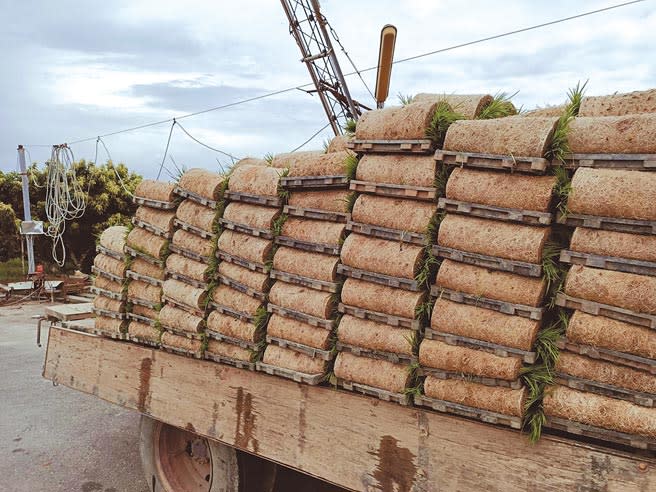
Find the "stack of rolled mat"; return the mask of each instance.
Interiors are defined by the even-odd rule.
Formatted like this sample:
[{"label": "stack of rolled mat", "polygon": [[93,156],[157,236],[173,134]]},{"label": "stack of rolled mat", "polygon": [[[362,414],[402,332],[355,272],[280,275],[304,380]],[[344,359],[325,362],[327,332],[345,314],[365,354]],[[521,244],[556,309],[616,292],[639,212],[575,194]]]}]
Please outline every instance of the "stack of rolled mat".
[{"label": "stack of rolled mat", "polygon": [[174,192],[175,184],[144,179],[136,188],[133,201],[139,205],[132,220],[133,228],[127,236],[125,250],[130,257],[130,261],[126,274],[128,278],[127,291],[127,300],[129,304],[129,313],[128,339],[135,342],[159,347],[160,335],[158,320],[162,302],[162,287],[164,279],[164,264],[173,232],[173,224],[177,202]]},{"label": "stack of rolled mat", "polygon": [[[656,174],[648,163],[656,157],[656,141],[640,137],[656,120],[655,114],[577,118],[572,124],[570,144],[574,157],[567,162],[576,168],[566,212],[561,218],[563,223],[576,225],[569,248],[561,253],[561,261],[571,264],[562,292],[557,295],[557,304],[567,309],[565,337],[559,343],[561,351],[556,367],[556,386],[548,390],[543,401],[549,426],[578,434],[642,448],[656,449]],[[649,105],[653,95],[640,93],[591,99],[581,107],[605,114],[621,114],[625,105],[633,109],[644,104]]]},{"label": "stack of rolled mat", "polygon": [[281,182],[284,192],[289,197],[283,211],[280,233],[276,238],[277,247],[269,276],[275,281],[269,294],[268,310],[271,314],[266,337],[268,344],[262,360],[257,365],[258,370],[314,385],[324,380],[334,357],[334,332],[339,294],[341,285],[337,271],[340,248],[344,237],[347,218],[348,182],[355,171],[357,158],[352,152],[343,149],[332,152],[305,152],[276,155],[272,162],[272,167],[289,170]]},{"label": "stack of rolled mat", "polygon": [[96,316],[94,323],[94,330],[96,334],[117,338],[123,337],[126,326],[126,270],[127,260],[124,249],[128,229],[123,226],[113,226],[104,230],[100,236],[98,244],[96,248],[97,254],[94,260],[93,272],[95,273],[91,290],[96,296],[94,300],[94,312]]},{"label": "stack of rolled mat", "polygon": [[[530,373],[529,366],[547,361],[538,361],[537,349],[543,328],[548,328],[546,310],[548,285],[557,282],[554,274],[559,248],[552,240],[555,205],[553,194],[557,180],[555,176],[532,172],[521,168],[512,173],[505,170],[505,159],[516,156],[526,160],[544,158],[557,118],[531,118],[509,117],[495,120],[457,121],[447,131],[444,149],[475,156],[478,160],[460,159],[461,167],[457,167],[448,175],[445,197],[439,199],[439,208],[446,213],[440,224],[437,242],[431,250],[442,261],[431,293],[435,300],[430,323],[419,349],[420,374],[424,377],[424,395],[415,396],[415,403],[444,411],[521,429],[528,395],[525,379]],[[468,164],[485,163],[489,169],[482,169]]]},{"label": "stack of rolled mat", "polygon": [[279,181],[284,170],[267,167],[265,162],[255,162],[249,158],[250,162],[238,163],[229,177],[228,187],[225,193],[226,204],[223,216],[219,221],[222,231],[217,241],[216,256],[219,262],[215,277],[215,288],[210,292],[206,333],[209,338],[205,358],[239,367],[252,369],[263,348],[267,320],[266,301],[270,286],[269,270],[274,246],[274,238],[280,226],[283,200]]}]

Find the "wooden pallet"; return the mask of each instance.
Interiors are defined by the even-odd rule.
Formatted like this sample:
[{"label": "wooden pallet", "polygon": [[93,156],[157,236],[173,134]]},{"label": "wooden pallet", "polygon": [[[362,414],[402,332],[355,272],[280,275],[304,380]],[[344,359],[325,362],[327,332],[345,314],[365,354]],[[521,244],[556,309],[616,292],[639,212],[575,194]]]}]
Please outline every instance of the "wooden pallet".
[{"label": "wooden pallet", "polygon": [[332,175],[330,176],[300,176],[296,177],[292,176],[282,177],[280,180],[280,185],[284,188],[291,191],[297,190],[347,188],[349,183],[347,175]]},{"label": "wooden pallet", "polygon": [[231,201],[236,201],[253,204],[279,208],[283,206],[284,200],[279,197],[259,195],[231,191],[227,191],[225,194],[226,198]]},{"label": "wooden pallet", "polygon": [[358,153],[409,153],[430,154],[435,148],[435,144],[429,139],[388,140],[377,140],[351,140],[347,142],[347,148]]},{"label": "wooden pallet", "polygon": [[162,296],[162,301],[172,306],[185,311],[197,317],[204,318],[206,313],[206,309],[199,309],[195,307],[187,305],[183,303],[171,298],[166,296]]},{"label": "wooden pallet", "polygon": [[174,225],[179,229],[181,229],[193,234],[197,235],[203,239],[211,239],[218,234],[210,232],[182,221],[176,218],[174,221]]},{"label": "wooden pallet", "polygon": [[417,406],[427,407],[440,412],[447,413],[478,420],[486,423],[507,426],[514,429],[520,430],[522,427],[522,420],[520,417],[510,416],[477,408],[463,405],[439,399],[430,398],[424,395],[416,395],[413,403]]},{"label": "wooden pallet", "polygon": [[153,225],[139,219],[134,216],[131,221],[134,226],[145,230],[155,235],[162,237],[166,239],[171,239],[172,235],[172,232],[161,229]]},{"label": "wooden pallet", "polygon": [[320,220],[338,223],[346,223],[351,214],[323,210],[319,209],[298,207],[290,205],[285,205],[283,209],[283,213],[289,216],[299,217],[316,220]]},{"label": "wooden pallet", "polygon": [[164,281],[159,279],[140,274],[131,270],[126,270],[126,277],[130,279],[144,282],[154,286],[159,286],[161,287]]},{"label": "wooden pallet", "polygon": [[656,330],[656,315],[635,312],[630,310],[615,306],[600,303],[570,296],[562,292],[556,294],[556,305],[570,309],[579,310],[591,315],[602,316],[630,323],[651,329]]},{"label": "wooden pallet", "polygon": [[359,383],[348,381],[341,378],[337,378],[336,385],[346,390],[360,393],[368,396],[372,396],[386,402],[394,402],[404,406],[409,406],[411,403],[410,398],[408,395],[401,393],[396,393]]},{"label": "wooden pallet", "polygon": [[252,271],[256,271],[262,273],[268,273],[267,266],[264,264],[252,262],[242,258],[224,252],[218,249],[216,255],[220,260],[235,264],[243,267],[248,269]]},{"label": "wooden pallet", "polygon": [[565,154],[564,159],[566,168],[573,169],[581,167],[616,169],[641,170],[647,171],[656,170],[656,154]]},{"label": "wooden pallet", "polygon": [[209,304],[212,308],[220,313],[224,314],[237,319],[250,323],[255,323],[256,320],[255,316],[245,312],[236,310],[226,306],[217,303],[213,301],[210,301]]},{"label": "wooden pallet", "polygon": [[303,322],[315,327],[331,330],[334,328],[335,323],[335,319],[325,319],[313,316],[307,314],[270,303],[268,303],[267,310],[269,313],[276,314]]},{"label": "wooden pallet", "polygon": [[126,315],[127,319],[135,321],[152,326],[154,326],[157,324],[157,320],[152,319],[147,317],[128,312]]},{"label": "wooden pallet", "polygon": [[166,272],[168,278],[174,279],[197,288],[204,289],[204,290],[208,288],[208,282],[202,282],[187,276],[178,273],[167,269]]},{"label": "wooden pallet", "polygon": [[159,310],[160,303],[155,303],[151,301],[146,300],[134,297],[128,297],[128,299],[127,299],[129,303],[134,304],[151,309],[155,310]]},{"label": "wooden pallet", "polygon": [[506,314],[520,316],[535,320],[541,320],[545,311],[545,307],[536,307],[502,301],[466,293],[456,291],[444,288],[434,284],[431,288],[431,295],[436,298],[444,298],[456,302],[493,310]]},{"label": "wooden pallet", "polygon": [[197,253],[181,247],[176,245],[172,243],[169,246],[170,251],[185,257],[208,265],[211,261],[210,257],[203,256]]},{"label": "wooden pallet", "polygon": [[356,180],[352,180],[349,186],[349,190],[357,192],[397,198],[403,198],[430,201],[434,201],[437,197],[438,192],[437,188],[395,184],[380,183]]},{"label": "wooden pallet", "polygon": [[178,329],[177,327],[172,327],[168,325],[160,324],[163,331],[169,332],[177,336],[194,340],[203,340],[203,333],[194,333]]},{"label": "wooden pallet", "polygon": [[160,348],[165,351],[172,354],[180,355],[191,358],[198,359],[204,358],[202,352],[195,352],[184,349],[170,345],[160,342]]},{"label": "wooden pallet", "polygon": [[219,202],[215,200],[209,199],[198,194],[182,188],[178,186],[176,186],[173,192],[180,196],[191,200],[195,202],[210,208],[215,209],[217,208]]},{"label": "wooden pallet", "polygon": [[590,253],[586,253],[569,250],[562,250],[560,256],[560,261],[564,263],[575,264],[615,271],[652,276],[656,276],[656,262],[653,262],[601,255]]},{"label": "wooden pallet", "polygon": [[487,377],[463,373],[460,372],[456,373],[437,368],[421,366],[418,372],[419,376],[433,376],[440,379],[447,380],[457,380],[470,382],[486,386],[507,388],[514,389],[521,389],[523,384],[521,379],[510,381],[498,378]]},{"label": "wooden pallet", "polygon": [[370,320],[400,328],[408,328],[417,331],[421,329],[421,321],[417,319],[413,319],[390,315],[379,312],[339,303],[338,307],[338,311],[343,314],[347,314],[362,319]]},{"label": "wooden pallet", "polygon": [[543,174],[551,163],[547,159],[534,157],[519,157],[504,155],[450,151],[440,150],[435,151],[435,158],[438,163],[449,165],[489,169],[495,169]]},{"label": "wooden pallet", "polygon": [[455,213],[484,218],[504,221],[521,223],[531,225],[548,225],[552,223],[554,219],[554,214],[546,212],[500,207],[475,203],[464,202],[441,197],[438,201],[438,208],[451,213]]},{"label": "wooden pallet", "polygon": [[123,284],[125,282],[126,278],[118,276],[100,269],[94,265],[91,268],[92,273],[98,276],[103,277],[112,281]]},{"label": "wooden pallet", "polygon": [[593,393],[618,399],[625,400],[638,405],[653,408],[656,406],[656,395],[622,388],[592,380],[577,377],[562,373],[556,373],[555,378],[555,383],[574,389]]},{"label": "wooden pallet", "polygon": [[272,230],[263,229],[252,227],[247,225],[234,222],[223,218],[219,219],[219,223],[223,228],[248,235],[265,239],[272,240],[274,236]]},{"label": "wooden pallet", "polygon": [[89,289],[94,295],[106,297],[114,300],[123,301],[126,299],[126,292],[119,292],[119,293],[99,288],[94,286],[90,286]]},{"label": "wooden pallet", "polygon": [[543,274],[543,268],[541,264],[536,264],[520,261],[502,258],[476,253],[459,250],[438,245],[432,245],[432,251],[435,256],[452,260],[485,268],[514,273],[519,275],[531,277],[541,277]]},{"label": "wooden pallet", "polygon": [[338,341],[335,348],[340,352],[347,352],[357,356],[366,357],[379,360],[383,360],[398,364],[400,363],[411,364],[416,360],[416,356],[405,354],[399,354],[360,347]]},{"label": "wooden pallet", "polygon": [[425,339],[437,340],[451,345],[475,349],[502,357],[511,357],[520,358],[525,364],[534,364],[537,358],[537,353],[504,346],[485,341],[443,332],[437,331],[430,328],[426,328],[424,334]]},{"label": "wooden pallet", "polygon": [[[321,291],[334,293],[339,292],[340,284],[335,282],[330,282],[318,280],[273,269],[270,272],[270,278],[293,284],[300,285]],[[339,272],[339,265],[338,267],[338,274]]]},{"label": "wooden pallet", "polygon": [[253,342],[233,337],[228,336],[218,332],[212,330],[206,329],[205,332],[208,338],[214,339],[220,341],[246,349],[249,349],[253,351],[259,351],[261,348],[261,341]]},{"label": "wooden pallet", "polygon": [[245,361],[216,354],[205,352],[204,357],[206,359],[217,363],[224,364],[235,367],[240,369],[244,369],[252,371],[255,371],[255,363],[249,361]]},{"label": "wooden pallet", "polygon": [[258,291],[246,285],[228,277],[223,275],[217,274],[216,278],[223,284],[229,286],[233,289],[248,295],[263,302],[267,300],[267,294],[263,292]]},{"label": "wooden pallet", "polygon": [[139,251],[133,248],[126,245],[125,248],[125,252],[134,258],[140,258],[151,264],[161,267],[163,267],[165,263],[163,259],[155,258],[145,253]]},{"label": "wooden pallet", "polygon": [[384,227],[356,222],[349,220],[346,227],[346,230],[351,232],[373,237],[394,241],[401,243],[408,243],[423,246],[426,244],[426,238],[424,234],[414,232],[398,230]]},{"label": "wooden pallet", "polygon": [[266,338],[266,342],[272,344],[298,352],[313,358],[318,358],[326,361],[330,361],[334,359],[335,353],[331,350],[326,350],[320,349],[303,344],[280,338],[267,335]]},{"label": "wooden pallet", "polygon": [[349,277],[383,285],[390,287],[403,289],[416,292],[422,290],[423,286],[419,284],[416,280],[390,276],[386,275],[354,268],[340,263],[337,267],[337,273]]},{"label": "wooden pallet", "polygon": [[276,244],[286,246],[305,251],[322,253],[336,256],[340,255],[341,245],[334,245],[304,241],[285,236],[278,236],[274,239]]},{"label": "wooden pallet", "polygon": [[126,320],[126,312],[118,312],[97,308],[93,307],[92,310],[95,315],[98,316],[106,317],[121,320]]},{"label": "wooden pallet", "polygon": [[132,200],[135,205],[145,206],[162,210],[171,210],[177,208],[177,202],[169,202],[154,200],[143,197],[133,196]]},{"label": "wooden pallet", "polygon": [[111,250],[100,245],[96,245],[96,251],[98,254],[102,254],[111,257],[120,261],[125,261],[126,257],[124,253],[121,253]]},{"label": "wooden pallet", "polygon": [[125,335],[125,340],[141,345],[143,345],[155,348],[160,348],[160,342],[154,342],[148,339],[128,333]]},{"label": "wooden pallet", "polygon": [[649,235],[656,235],[656,221],[629,219],[613,217],[598,216],[583,214],[568,213],[567,215],[558,214],[557,223],[573,227],[582,227],[629,233]]},{"label": "wooden pallet", "polygon": [[325,378],[325,374],[308,374],[284,368],[271,365],[258,361],[256,364],[256,371],[264,372],[268,374],[290,379],[296,382],[315,386],[321,383]]},{"label": "wooden pallet", "polygon": [[640,436],[609,430],[559,418],[547,416],[545,424],[546,427],[566,432],[574,435],[587,437],[604,441],[611,442],[635,448],[653,451],[656,451],[656,440]]},{"label": "wooden pallet", "polygon": [[560,350],[566,350],[577,354],[584,355],[593,359],[606,361],[640,370],[656,375],[656,360],[642,357],[609,349],[600,348],[571,341],[564,337],[557,342],[557,345]]}]

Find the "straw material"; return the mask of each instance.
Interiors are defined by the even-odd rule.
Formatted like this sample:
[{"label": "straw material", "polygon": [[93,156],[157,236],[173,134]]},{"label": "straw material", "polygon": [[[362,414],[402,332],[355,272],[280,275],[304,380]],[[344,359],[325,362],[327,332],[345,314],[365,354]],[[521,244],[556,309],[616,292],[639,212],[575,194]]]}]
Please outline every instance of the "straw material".
[{"label": "straw material", "polygon": [[223,262],[219,264],[217,272],[221,275],[248,286],[257,291],[262,292],[266,292],[270,280],[268,274],[253,271],[235,264],[227,262]]},{"label": "straw material", "polygon": [[303,322],[275,314],[270,318],[267,328],[267,334],[273,337],[284,339],[319,349],[326,350],[330,348],[331,342],[331,332],[323,328],[313,326]]},{"label": "straw material", "polygon": [[248,349],[231,344],[212,339],[207,342],[206,354],[209,354],[226,357],[243,361],[250,362],[252,358],[252,352]]},{"label": "straw material", "polygon": [[326,153],[333,153],[348,150],[347,143],[353,138],[346,135],[338,135],[331,140],[326,150]]},{"label": "straw material", "polygon": [[282,228],[281,235],[289,237],[298,240],[325,244],[338,247],[345,234],[345,224],[328,222],[319,220],[310,220],[303,218],[290,217],[285,222]]},{"label": "straw material", "polygon": [[354,317],[350,315],[344,315],[341,320],[337,329],[337,337],[340,342],[359,347],[397,354],[412,355],[412,343],[415,335],[412,329],[402,329],[379,323]]},{"label": "straw material", "polygon": [[548,212],[550,209],[553,188],[556,183],[556,176],[535,176],[512,173],[479,170],[468,168],[455,168],[449,177],[446,188],[446,197],[450,199],[499,207]]},{"label": "straw material", "polygon": [[210,200],[218,200],[222,198],[222,194],[223,184],[226,178],[221,174],[198,168],[194,168],[187,171],[182,175],[179,181],[180,188],[194,193]]},{"label": "straw material", "polygon": [[188,250],[205,257],[211,257],[214,251],[214,247],[211,239],[206,239],[202,238],[197,235],[187,231],[180,229],[174,233],[172,240],[173,244],[182,248]]},{"label": "straw material", "polygon": [[603,96],[586,97],[582,100],[579,112],[579,116],[618,116],[643,113],[656,113],[656,89]]},{"label": "straw material", "polygon": [[152,320],[157,320],[159,317],[159,311],[141,305],[133,304],[131,308],[131,312],[136,315],[145,317]]},{"label": "straw material", "polygon": [[100,316],[95,318],[94,323],[94,328],[105,333],[122,333],[124,326],[124,321],[118,319]]},{"label": "straw material", "polygon": [[218,249],[224,252],[244,259],[253,262],[263,264],[267,262],[270,258],[273,246],[272,241],[229,230],[225,230],[218,238]]},{"label": "straw material", "polygon": [[137,186],[134,193],[135,196],[152,200],[166,202],[173,202],[175,199],[174,189],[176,184],[159,181],[144,179]]},{"label": "straw material", "polygon": [[288,204],[295,207],[306,208],[312,208],[327,211],[344,213],[348,211],[346,205],[348,196],[350,192],[347,190],[322,190],[320,191],[309,191],[293,192],[289,194]]},{"label": "straw material", "polygon": [[570,319],[567,329],[567,336],[571,341],[631,354],[656,360],[656,331],[628,323],[600,316],[594,316],[577,310]]},{"label": "straw material", "polygon": [[426,139],[425,132],[429,127],[437,105],[437,101],[413,103],[402,107],[393,107],[365,112],[358,120],[356,128],[356,139],[361,140],[373,139],[380,140]]},{"label": "straw material", "polygon": [[523,417],[527,395],[525,388],[517,389],[498,387],[492,387],[477,383],[458,380],[444,380],[431,376],[427,376],[424,383],[424,390],[427,397],[447,401],[511,416]]},{"label": "straw material", "polygon": [[574,213],[647,220],[656,220],[656,173],[625,170],[582,168],[578,168],[572,180],[572,188],[567,205],[570,212]]},{"label": "straw material", "polygon": [[471,95],[420,93],[413,97],[412,103],[439,102],[444,101],[451,107],[453,111],[463,116],[467,119],[473,119],[479,115],[481,111],[487,107],[493,100],[493,96],[486,94],[477,94]]},{"label": "straw material", "polygon": [[254,324],[247,321],[241,320],[222,313],[218,311],[212,311],[209,315],[207,321],[207,329],[222,334],[229,337],[235,338],[249,342],[256,343],[262,339],[262,335]]},{"label": "straw material", "polygon": [[203,331],[204,323],[203,318],[192,314],[186,311],[167,304],[168,305],[163,306],[159,314],[159,320],[163,326],[176,330],[192,333],[200,333]]},{"label": "straw material", "polygon": [[537,108],[527,112],[521,114],[521,116],[528,117],[560,117],[565,111],[567,109],[565,104],[549,106],[542,108]]},{"label": "straw material", "polygon": [[318,150],[312,150],[310,151],[303,151],[283,153],[275,155],[270,163],[271,167],[280,169],[293,167],[308,158],[319,155],[325,154],[325,152]]},{"label": "straw material", "polygon": [[162,288],[159,286],[155,286],[145,282],[137,280],[131,280],[128,286],[128,299],[138,299],[157,304],[161,302]]},{"label": "straw material", "polygon": [[656,408],[648,408],[625,401],[590,393],[586,393],[561,386],[555,386],[545,394],[543,404],[546,415],[570,420],[594,426],[626,433],[641,435],[649,437],[656,437]]},{"label": "straw material", "polygon": [[326,370],[328,362],[318,358],[314,358],[293,350],[273,345],[268,345],[264,353],[263,359],[263,363],[307,374],[323,374]]},{"label": "straw material", "polygon": [[535,341],[541,322],[523,317],[504,314],[499,312],[475,306],[457,303],[445,299],[439,298],[434,305],[431,320],[431,328],[437,331],[489,342],[495,344],[527,351],[531,350]]},{"label": "straw material", "polygon": [[610,385],[635,391],[656,394],[656,378],[647,372],[638,370],[608,362],[593,359],[580,355],[567,352],[561,352],[557,361],[555,369],[557,372]]},{"label": "straw material", "polygon": [[485,268],[444,259],[437,274],[436,285],[448,289],[496,300],[532,306],[541,306],[546,290],[546,283],[544,279],[526,277],[512,273],[489,270]]},{"label": "straw material", "polygon": [[448,129],[444,144],[444,149],[452,151],[505,155],[520,157],[543,157],[548,149],[556,122],[558,118],[527,118],[519,116],[510,117],[487,120],[460,120],[453,123]]},{"label": "straw material", "polygon": [[107,255],[102,254],[98,254],[94,259],[94,266],[99,269],[105,272],[115,275],[119,277],[125,277],[125,272],[127,268],[125,262],[116,259]]},{"label": "straw material", "polygon": [[400,199],[373,195],[361,194],[356,201],[352,213],[353,221],[404,231],[420,233],[425,233],[433,215],[435,215],[437,208],[435,203],[404,199]]},{"label": "straw material", "polygon": [[198,281],[201,282],[208,282],[210,279],[208,273],[208,266],[205,264],[185,257],[177,254],[172,254],[167,259],[166,264],[166,268],[171,271]]},{"label": "straw material", "polygon": [[571,153],[589,153],[650,154],[656,153],[656,113],[634,115],[598,117],[577,117],[570,124],[568,135],[568,141]]},{"label": "straw material", "polygon": [[357,180],[380,183],[396,184],[410,186],[433,187],[435,178],[437,165],[433,156],[410,155],[404,154],[365,154],[358,164],[356,175]]},{"label": "straw material", "polygon": [[396,364],[388,361],[356,356],[349,353],[338,353],[335,363],[334,372],[337,377],[348,381],[362,384],[389,391],[395,393],[403,393],[406,387],[409,385],[411,377],[407,366],[402,364]]},{"label": "straw material", "polygon": [[173,334],[165,331],[161,336],[161,343],[164,345],[180,349],[197,354],[200,354],[202,350],[202,342],[199,340]]},{"label": "straw material", "polygon": [[348,157],[354,153],[344,150],[344,151],[328,153],[310,154],[301,159],[291,159],[287,160],[289,171],[289,176],[324,176],[345,175],[345,162]]},{"label": "straw material", "polygon": [[251,227],[268,230],[272,228],[274,220],[280,215],[280,209],[278,208],[255,205],[241,202],[232,202],[225,209],[223,217],[227,220],[237,223],[247,225]]},{"label": "straw material", "polygon": [[502,357],[475,349],[452,345],[436,340],[424,339],[421,344],[419,350],[419,362],[423,366],[441,369],[449,372],[466,374],[514,381],[518,379],[522,366],[522,360],[515,357]]},{"label": "straw material", "polygon": [[162,289],[165,296],[168,297],[174,301],[193,308],[201,310],[205,310],[207,295],[204,289],[197,288],[174,279],[169,279],[164,282]]},{"label": "straw material", "polygon": [[216,215],[216,211],[192,200],[187,199],[181,202],[176,211],[176,216],[180,221],[208,232],[213,232],[215,229]]},{"label": "straw material", "polygon": [[111,292],[118,293],[123,292],[124,287],[123,283],[113,281],[104,277],[96,276],[93,282],[94,286]]},{"label": "straw material", "polygon": [[155,328],[147,324],[142,323],[137,321],[130,321],[128,328],[128,333],[133,336],[135,336],[147,340],[154,343],[159,343],[160,339],[160,332]]},{"label": "straw material", "polygon": [[229,190],[235,192],[239,192],[263,196],[278,196],[278,185],[282,171],[271,167],[244,165],[234,170],[230,177],[229,184]]},{"label": "straw material", "polygon": [[126,305],[124,301],[115,300],[104,296],[95,296],[93,304],[94,308],[113,312],[118,313],[125,312]]},{"label": "straw material", "polygon": [[441,246],[496,257],[538,264],[542,261],[543,250],[552,228],[519,224],[454,214],[448,214],[440,224],[437,243]]},{"label": "straw material", "polygon": [[233,169],[235,169],[241,166],[249,165],[260,166],[267,166],[270,164],[264,159],[257,158],[251,157],[246,157],[239,160],[234,164]]},{"label": "straw material", "polygon": [[571,296],[620,307],[640,313],[656,314],[656,277],[645,276],[636,274],[597,269],[578,265],[573,265],[568,273],[565,285],[565,292]]},{"label": "straw material", "polygon": [[144,206],[137,207],[135,214],[135,218],[145,223],[167,232],[172,231],[174,226],[173,222],[176,215],[176,211],[162,210]]},{"label": "straw material", "polygon": [[273,261],[273,268],[277,270],[318,280],[329,282],[335,282],[337,279],[336,269],[340,259],[336,256],[312,252],[303,251],[288,247],[280,247],[276,252]]},{"label": "straw material", "polygon": [[414,278],[421,265],[424,250],[421,246],[370,237],[358,234],[351,234],[345,240],[341,250],[341,260],[343,264],[355,268],[391,276],[412,279]]},{"label": "straw material", "polygon": [[165,276],[165,269],[162,267],[153,264],[141,258],[136,257],[138,258],[134,258],[130,264],[129,270],[138,274],[160,280],[164,280]]},{"label": "straw material", "polygon": [[212,300],[218,304],[250,315],[255,315],[258,309],[263,305],[262,301],[234,289],[227,285],[221,284],[212,291]]},{"label": "straw material", "polygon": [[425,301],[425,293],[421,292],[412,292],[385,286],[356,279],[348,278],[343,285],[342,294],[342,302],[345,304],[379,312],[390,315],[414,319],[416,310],[420,304]]},{"label": "straw material", "polygon": [[336,307],[336,296],[332,293],[320,291],[306,287],[281,281],[277,281],[272,287],[269,294],[269,299],[271,303],[290,309],[323,319],[330,319],[332,316]]},{"label": "straw material", "polygon": [[154,258],[161,259],[165,256],[168,250],[168,241],[164,238],[163,238],[138,227],[129,232],[127,239],[127,245]]},{"label": "straw material", "polygon": [[577,227],[572,236],[570,246],[571,250],[580,252],[631,259],[656,262],[656,236],[650,235],[643,235],[596,229]]},{"label": "straw material", "polygon": [[127,227],[123,226],[110,226],[101,233],[99,240],[99,245],[109,250],[122,255],[124,252],[124,248],[128,231]]}]

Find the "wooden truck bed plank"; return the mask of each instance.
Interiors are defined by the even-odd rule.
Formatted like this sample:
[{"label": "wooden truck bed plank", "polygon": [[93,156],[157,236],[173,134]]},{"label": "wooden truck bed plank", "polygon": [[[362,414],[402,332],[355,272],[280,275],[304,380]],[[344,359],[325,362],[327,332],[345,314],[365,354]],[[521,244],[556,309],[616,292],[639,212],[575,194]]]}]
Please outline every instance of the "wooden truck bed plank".
[{"label": "wooden truck bed plank", "polygon": [[518,432],[416,408],[411,408],[325,387],[311,387],[280,378],[171,354],[149,348],[52,327],[50,333],[43,377],[53,381],[247,451],[356,491],[402,491],[427,492],[451,490],[522,491],[605,490],[640,491],[656,490],[656,460],[561,438],[546,436],[536,445],[531,445]]}]

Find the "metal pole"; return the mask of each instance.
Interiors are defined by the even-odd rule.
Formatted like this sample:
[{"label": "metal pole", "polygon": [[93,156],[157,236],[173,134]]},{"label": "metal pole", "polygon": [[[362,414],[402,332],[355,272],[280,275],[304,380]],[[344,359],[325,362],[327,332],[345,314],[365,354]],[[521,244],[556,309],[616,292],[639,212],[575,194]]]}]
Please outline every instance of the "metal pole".
[{"label": "metal pole", "polygon": [[[22,190],[24,214],[24,221],[28,222],[32,221],[30,206],[29,187],[29,181],[27,173],[27,169],[25,159],[25,151],[22,145],[18,145],[18,152],[20,171],[22,182]],[[34,237],[31,233],[25,235],[27,245],[28,263],[28,274],[35,274],[34,242]]]}]

